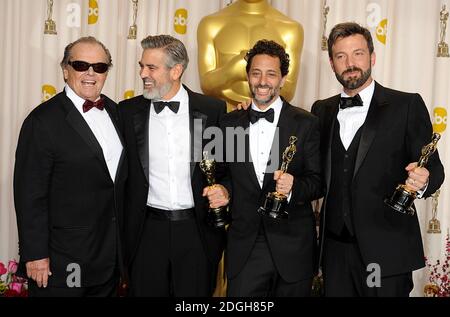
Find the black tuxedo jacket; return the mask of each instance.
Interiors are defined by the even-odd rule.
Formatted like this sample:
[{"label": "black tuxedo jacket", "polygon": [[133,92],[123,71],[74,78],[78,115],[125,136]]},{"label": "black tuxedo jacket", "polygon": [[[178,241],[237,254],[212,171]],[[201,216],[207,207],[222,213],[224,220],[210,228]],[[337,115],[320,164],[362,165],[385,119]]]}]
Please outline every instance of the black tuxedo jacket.
[{"label": "black tuxedo jacket", "polygon": [[[146,99],[142,95],[119,103],[119,108],[123,118],[125,140],[128,148],[129,164],[129,175],[127,188],[126,227],[127,263],[131,263],[138,247],[142,235],[148,196],[149,182],[149,149],[148,132],[151,101]],[[195,214],[199,232],[207,256],[214,265],[218,264],[225,244],[225,231],[208,226],[206,222],[206,217],[209,205],[207,199],[202,196],[203,188],[207,186],[205,177],[199,167],[198,157],[194,157],[195,153],[200,154],[200,160],[204,144],[195,141],[193,136],[201,136],[205,128],[219,126],[219,120],[226,111],[226,104],[220,100],[193,92],[184,86],[188,93],[189,99],[190,130],[191,140],[191,180],[195,206]],[[194,120],[201,120],[202,126],[194,124]]]},{"label": "black tuxedo jacket", "polygon": [[[239,162],[236,156],[237,147],[241,140],[236,140],[233,155],[226,149],[227,162],[225,165],[228,170],[230,182],[222,182],[231,194],[231,206],[232,222],[228,230],[228,242],[226,250],[226,268],[228,277],[233,278],[242,270],[254,245],[260,226],[263,225],[274,262],[280,274],[285,281],[290,282],[313,277],[315,251],[317,242],[315,224],[311,201],[320,197],[322,188],[320,170],[319,141],[320,143],[318,119],[306,111],[283,102],[278,124],[279,132],[279,144],[273,141],[271,153],[279,153],[278,164],[271,172],[267,171],[261,188],[257,179],[253,164],[250,160],[249,135],[245,135],[245,162]],[[275,191],[275,182],[273,178],[273,170],[279,169],[282,162],[282,153],[288,145],[290,136],[297,136],[297,151],[287,170],[294,178],[292,193],[288,207],[289,219],[276,220],[260,216],[257,211],[259,207],[263,205],[267,193]],[[241,110],[232,112],[226,115],[223,120],[221,126],[224,131],[228,128],[240,128],[247,129],[249,125],[248,111]],[[230,145],[229,134],[224,133],[229,138],[226,142]],[[230,157],[234,157],[233,162],[229,162]]]},{"label": "black tuxedo jacket", "polygon": [[[113,275],[118,260],[123,271],[120,233],[122,229],[124,185],[127,175],[125,150],[122,154],[114,182],[111,178],[100,145],[85,120],[65,93],[61,92],[51,99],[34,109],[25,120],[20,133],[16,154],[16,160],[14,172],[14,197],[17,217],[21,268],[25,262],[49,257],[52,275],[49,279],[49,286],[65,287],[68,275],[74,271],[69,265],[73,263],[80,265],[81,281],[82,287],[102,284]],[[105,108],[115,126],[123,146],[124,143],[118,125],[118,105],[104,95],[105,101]]]},{"label": "black tuxedo jacket", "polygon": [[[413,271],[424,266],[424,256],[421,235],[417,215],[411,216],[395,212],[384,204],[384,198],[391,195],[398,184],[403,184],[408,176],[405,168],[409,163],[418,161],[423,146],[431,141],[432,127],[427,109],[420,95],[391,90],[375,83],[375,90],[365,122],[362,128],[351,188],[351,208],[355,232],[363,260],[366,264],[375,263],[380,264],[382,277]],[[325,203],[329,189],[331,174],[331,161],[333,157],[331,150],[331,142],[338,111],[340,94],[328,99],[315,102],[311,111],[319,117],[321,129],[321,147],[324,175],[326,186]],[[429,184],[423,197],[428,197],[440,187],[444,178],[444,172],[437,151],[430,159],[426,167],[430,172]],[[321,241],[323,242],[327,205],[323,203],[321,215]]]}]

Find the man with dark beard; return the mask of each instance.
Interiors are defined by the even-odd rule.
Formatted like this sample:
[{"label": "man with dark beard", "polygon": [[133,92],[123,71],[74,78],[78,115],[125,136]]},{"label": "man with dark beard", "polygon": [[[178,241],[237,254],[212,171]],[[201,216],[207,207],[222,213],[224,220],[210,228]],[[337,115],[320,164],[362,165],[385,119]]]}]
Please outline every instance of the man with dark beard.
[{"label": "man with dark beard", "polygon": [[[209,197],[211,207],[215,208],[228,204],[220,197],[232,197],[230,205],[232,222],[228,229],[228,235],[225,259],[228,282],[227,295],[232,297],[309,296],[311,292],[312,279],[314,274],[316,235],[315,224],[311,201],[320,197],[322,190],[320,171],[319,140],[319,131],[318,120],[309,113],[288,103],[280,97],[280,90],[284,85],[289,68],[289,56],[281,45],[273,41],[260,40],[250,49],[245,58],[247,62],[246,71],[253,102],[248,110],[235,111],[224,116],[221,124],[226,138],[226,166],[229,173],[231,182],[209,188],[203,193]],[[290,216],[286,219],[275,219],[263,216],[257,210],[263,205],[267,194],[275,191],[288,196],[287,212]],[[282,154],[288,145],[291,136],[297,137],[297,150],[286,172],[277,171],[282,161]],[[236,133],[245,129],[246,133]],[[232,135],[229,131],[237,132]]]},{"label": "man with dark beard", "polygon": [[391,195],[397,184],[405,182],[409,190],[418,191],[419,197],[428,197],[440,187],[444,178],[443,167],[436,152],[430,159],[426,168],[417,167],[417,161],[420,156],[422,146],[431,141],[432,127],[427,109],[420,95],[392,90],[384,87],[371,78],[371,69],[376,60],[372,38],[368,30],[355,23],[343,23],[335,26],[329,36],[328,45],[330,64],[343,88],[342,94],[315,103],[311,111],[319,117],[321,129],[321,149],[326,188],[321,213],[320,253],[326,296],[408,296],[413,287],[412,271],[424,267],[424,256],[420,230],[417,215],[412,216],[394,211],[384,204],[384,198]]},{"label": "man with dark beard", "polygon": [[182,42],[168,35],[159,35],[146,37],[141,43],[143,50],[140,62],[140,73],[144,86],[143,95],[121,102],[119,108],[123,119],[125,140],[129,159],[129,173],[126,196],[125,217],[125,235],[127,250],[126,258],[130,269],[130,292],[132,296],[171,297],[211,296],[215,286],[217,266],[222,254],[225,241],[225,231],[207,225],[205,218],[208,208],[208,201],[202,197],[202,190],[207,184],[197,162],[201,159],[203,130],[209,127],[218,126],[219,120],[226,111],[225,102],[193,92],[181,83],[181,78],[188,64],[189,60],[185,46]]}]

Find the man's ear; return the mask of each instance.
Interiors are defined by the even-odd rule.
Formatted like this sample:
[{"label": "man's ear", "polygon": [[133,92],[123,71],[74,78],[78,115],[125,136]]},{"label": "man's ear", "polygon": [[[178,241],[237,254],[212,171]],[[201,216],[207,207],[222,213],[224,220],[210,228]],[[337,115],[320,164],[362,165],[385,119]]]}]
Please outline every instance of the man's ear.
[{"label": "man's ear", "polygon": [[68,73],[67,66],[66,66],[62,68],[63,72],[64,81],[67,82],[68,77]]},{"label": "man's ear", "polygon": [[280,89],[281,88],[284,86],[287,76],[287,75],[283,77],[282,77],[280,85]]},{"label": "man's ear", "polygon": [[180,79],[183,73],[183,66],[180,64],[176,64],[175,66],[171,68],[170,72],[171,78],[172,80],[176,81]]},{"label": "man's ear", "polygon": [[329,58],[330,65],[333,71],[334,73],[335,71],[335,69],[334,64],[332,58]]},{"label": "man's ear", "polygon": [[373,67],[375,65],[376,61],[376,55],[374,51],[371,55],[371,66]]}]

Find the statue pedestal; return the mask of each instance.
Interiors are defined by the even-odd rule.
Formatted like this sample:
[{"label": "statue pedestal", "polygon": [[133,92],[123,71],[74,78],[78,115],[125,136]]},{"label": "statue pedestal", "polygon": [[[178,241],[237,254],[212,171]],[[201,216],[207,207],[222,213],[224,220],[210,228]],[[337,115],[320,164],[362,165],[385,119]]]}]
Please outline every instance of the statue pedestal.
[{"label": "statue pedestal", "polygon": [[447,43],[443,42],[440,42],[438,45],[438,50],[437,57],[450,57],[449,51],[449,47]]}]

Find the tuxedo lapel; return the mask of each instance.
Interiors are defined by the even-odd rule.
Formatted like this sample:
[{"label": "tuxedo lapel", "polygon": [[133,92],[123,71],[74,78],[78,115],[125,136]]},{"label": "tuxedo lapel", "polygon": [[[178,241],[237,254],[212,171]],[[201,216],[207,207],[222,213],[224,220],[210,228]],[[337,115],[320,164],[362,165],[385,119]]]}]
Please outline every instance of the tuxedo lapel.
[{"label": "tuxedo lapel", "polygon": [[117,134],[122,146],[122,150],[121,154],[117,168],[115,178],[115,184],[117,183],[117,179],[120,174],[120,172],[122,168],[125,152],[125,144],[119,125],[118,111],[117,107],[118,106],[114,107],[110,104],[109,100],[106,99],[105,104],[105,109],[107,112],[115,128]]},{"label": "tuxedo lapel", "polygon": [[[249,119],[249,110],[242,111],[242,113],[238,120],[237,120],[235,128],[243,128],[245,137],[244,144],[245,153],[244,154],[244,165],[242,165],[246,171],[242,173],[248,173],[250,180],[253,184],[255,186],[259,189],[261,189],[255,170],[251,156],[250,146],[249,127],[250,124]],[[239,144],[239,139],[234,145],[234,152],[233,159],[236,160],[239,158],[242,158],[242,154],[237,152],[243,148]]]},{"label": "tuxedo lapel", "polygon": [[77,132],[92,151],[95,155],[101,162],[105,170],[109,176],[109,172],[104,158],[102,149],[95,136],[91,130],[87,123],[82,116],[70,99],[65,95],[64,91],[61,96],[61,100],[64,107],[67,113],[66,119],[69,125]]},{"label": "tuxedo lapel", "polygon": [[331,99],[330,103],[325,106],[327,106],[324,119],[326,128],[329,127],[327,131],[328,135],[327,141],[328,141],[325,161],[326,167],[324,172],[325,174],[325,178],[327,187],[327,191],[331,183],[331,173],[332,151],[332,142],[334,135],[335,126],[337,118],[337,114],[339,109],[339,104],[340,94]]},{"label": "tuxedo lapel", "polygon": [[375,83],[375,89],[369,109],[365,122],[363,126],[361,137],[359,144],[355,165],[353,177],[356,175],[363,162],[372,143],[375,137],[377,131],[379,127],[384,110],[388,103],[385,100],[384,95],[382,89],[384,88],[377,83]]},{"label": "tuxedo lapel", "polygon": [[188,93],[189,99],[189,118],[190,140],[190,170],[191,180],[193,177],[193,175],[197,168],[198,164],[202,158],[203,140],[203,133],[205,129],[207,122],[208,116],[200,110],[200,102],[194,93],[185,86],[184,87]]},{"label": "tuxedo lapel", "polygon": [[133,117],[134,125],[134,129],[136,137],[137,147],[141,164],[142,166],[143,172],[148,183],[149,171],[149,122],[150,106],[151,102],[142,97],[141,98],[139,106],[139,110],[135,113]]},{"label": "tuxedo lapel", "polygon": [[[273,180],[273,175],[275,170],[279,170],[281,168],[282,160],[282,155],[285,149],[288,145],[290,136],[296,135],[297,123],[293,119],[295,114],[290,112],[289,105],[284,101],[283,104],[277,126],[272,143],[270,154],[265,173],[264,178],[262,190],[264,191],[266,187],[270,185]],[[272,159],[277,159],[277,162],[273,162]],[[276,166],[272,166],[273,164],[277,164]]]}]

